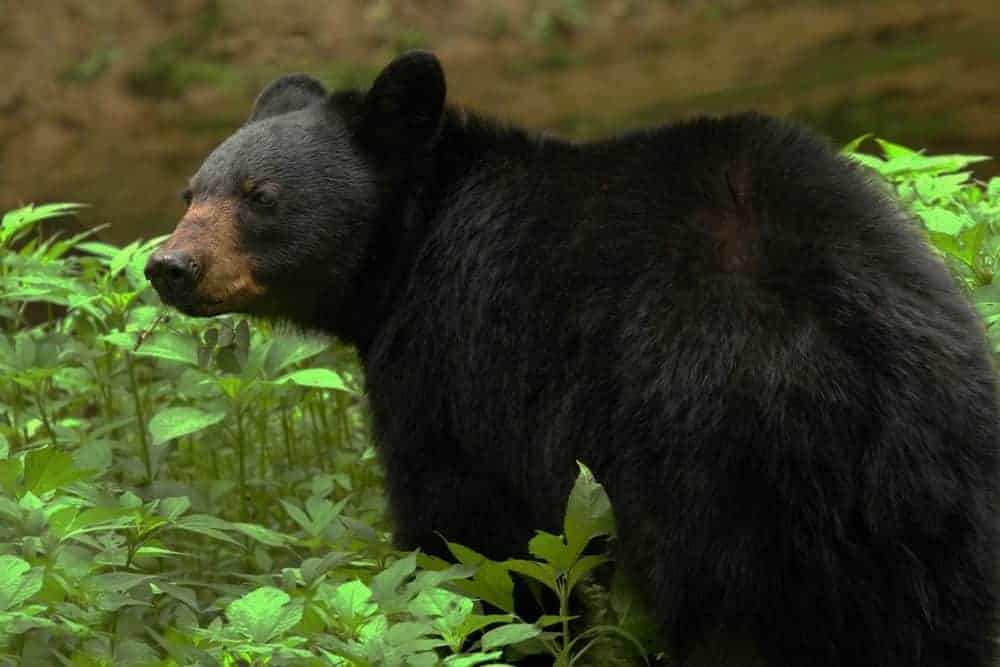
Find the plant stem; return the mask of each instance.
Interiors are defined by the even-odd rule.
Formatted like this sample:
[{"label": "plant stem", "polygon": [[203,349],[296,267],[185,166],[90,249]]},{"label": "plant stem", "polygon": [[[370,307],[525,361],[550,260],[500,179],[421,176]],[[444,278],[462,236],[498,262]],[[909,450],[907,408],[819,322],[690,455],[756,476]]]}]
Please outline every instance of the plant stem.
[{"label": "plant stem", "polygon": [[40,417],[44,427],[52,441],[52,444],[55,445],[57,440],[56,435],[50,422],[47,414],[43,406],[44,402],[42,396],[42,391],[40,390],[35,396],[36,406],[39,412]]},{"label": "plant stem", "polygon": [[246,463],[245,440],[243,426],[243,421],[242,408],[238,406],[236,410],[236,416],[237,438],[236,448],[238,459],[238,488],[240,499],[239,506],[240,516],[240,520],[244,522],[247,520],[246,493]]},{"label": "plant stem", "polygon": [[139,427],[138,431],[140,442],[141,451],[140,452],[146,472],[147,481],[152,481],[153,473],[152,475],[151,459],[148,440],[146,433],[146,422],[143,410],[138,386],[135,378],[134,367],[131,355],[125,352],[126,367],[128,371],[133,399]]}]

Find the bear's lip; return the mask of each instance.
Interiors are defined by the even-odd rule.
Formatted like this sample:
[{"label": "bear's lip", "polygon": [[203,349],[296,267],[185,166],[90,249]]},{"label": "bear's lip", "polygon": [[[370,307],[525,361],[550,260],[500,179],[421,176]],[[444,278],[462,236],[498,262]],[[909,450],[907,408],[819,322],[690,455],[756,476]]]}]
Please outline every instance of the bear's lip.
[{"label": "bear's lip", "polygon": [[164,299],[165,303],[186,315],[196,317],[209,317],[234,312],[243,304],[231,304],[219,299],[210,299],[202,298],[196,295],[193,295],[187,298],[168,300]]},{"label": "bear's lip", "polygon": [[210,317],[224,314],[240,312],[250,312],[253,305],[263,297],[263,292],[259,293],[240,291],[231,294],[224,298],[212,298],[196,292],[183,297],[171,299],[163,299],[164,303],[180,311],[186,315],[197,317]]}]

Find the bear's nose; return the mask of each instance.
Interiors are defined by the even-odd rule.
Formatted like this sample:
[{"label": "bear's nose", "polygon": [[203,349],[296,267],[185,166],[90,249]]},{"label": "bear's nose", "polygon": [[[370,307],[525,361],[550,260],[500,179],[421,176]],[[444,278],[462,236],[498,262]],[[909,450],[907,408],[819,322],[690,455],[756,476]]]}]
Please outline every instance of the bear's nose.
[{"label": "bear's nose", "polygon": [[191,254],[183,251],[175,250],[171,251],[157,251],[149,259],[145,268],[145,275],[160,295],[165,298],[181,298],[193,291],[197,284],[200,274],[199,265]]}]

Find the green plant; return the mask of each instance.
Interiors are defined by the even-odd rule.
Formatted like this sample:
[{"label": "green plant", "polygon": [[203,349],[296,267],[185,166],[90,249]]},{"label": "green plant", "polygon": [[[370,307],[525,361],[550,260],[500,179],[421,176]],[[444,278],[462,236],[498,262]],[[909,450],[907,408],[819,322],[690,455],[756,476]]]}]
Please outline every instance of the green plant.
[{"label": "green plant", "polygon": [[1000,355],[1000,327],[995,326],[1000,319],[1000,288],[994,280],[1000,257],[1000,177],[995,177],[988,182],[977,181],[967,167],[991,158],[977,155],[929,155],[880,139],[873,139],[880,149],[881,155],[864,154],[857,151],[872,135],[864,135],[849,143],[843,150],[854,159],[877,172],[889,183],[900,200],[912,210],[923,224],[930,241],[949,265],[956,280],[965,286],[973,302],[983,316],[989,332],[995,356]]}]

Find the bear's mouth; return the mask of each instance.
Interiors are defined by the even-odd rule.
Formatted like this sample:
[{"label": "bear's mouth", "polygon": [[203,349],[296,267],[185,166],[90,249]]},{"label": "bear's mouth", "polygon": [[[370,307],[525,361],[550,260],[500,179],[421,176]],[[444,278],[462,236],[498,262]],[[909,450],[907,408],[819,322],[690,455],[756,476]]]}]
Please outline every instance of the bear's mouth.
[{"label": "bear's mouth", "polygon": [[223,314],[241,312],[248,313],[252,311],[254,303],[264,294],[259,291],[243,289],[232,291],[223,298],[206,295],[197,291],[184,298],[162,299],[168,304],[188,316],[201,317],[211,317]]},{"label": "bear's mouth", "polygon": [[172,234],[150,258],[146,268],[146,274],[164,302],[185,314],[197,317],[206,317],[235,312],[249,312],[268,291],[257,280],[254,269],[254,258],[243,250],[236,224],[235,203],[227,198],[192,203]]}]

